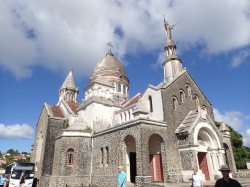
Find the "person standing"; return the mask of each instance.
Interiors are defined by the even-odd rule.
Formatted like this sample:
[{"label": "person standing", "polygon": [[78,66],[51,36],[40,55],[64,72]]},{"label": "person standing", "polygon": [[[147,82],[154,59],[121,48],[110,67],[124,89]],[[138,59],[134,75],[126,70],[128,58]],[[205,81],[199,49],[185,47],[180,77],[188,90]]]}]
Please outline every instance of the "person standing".
[{"label": "person standing", "polygon": [[123,170],[123,166],[119,166],[118,169],[119,175],[118,176],[117,187],[126,187],[126,174]]},{"label": "person standing", "polygon": [[2,176],[0,178],[0,187],[3,187],[4,184],[6,179],[2,173]]},{"label": "person standing", "polygon": [[10,181],[8,176],[6,176],[6,181],[5,179],[4,187],[9,187],[9,181]]},{"label": "person standing", "polygon": [[231,171],[227,165],[221,165],[221,169],[218,171],[221,171],[222,175],[222,178],[217,180],[215,184],[215,187],[231,187],[229,186],[238,187],[242,187],[240,183],[236,180],[233,179],[229,177],[229,174]]},{"label": "person standing", "polygon": [[197,174],[197,169],[194,169],[193,172],[194,172],[191,178],[189,179],[192,180],[192,187],[203,187],[203,182],[201,176]]},{"label": "person standing", "polygon": [[25,180],[26,180],[23,172],[20,177],[20,183],[19,187],[23,187],[24,183],[25,185]]}]

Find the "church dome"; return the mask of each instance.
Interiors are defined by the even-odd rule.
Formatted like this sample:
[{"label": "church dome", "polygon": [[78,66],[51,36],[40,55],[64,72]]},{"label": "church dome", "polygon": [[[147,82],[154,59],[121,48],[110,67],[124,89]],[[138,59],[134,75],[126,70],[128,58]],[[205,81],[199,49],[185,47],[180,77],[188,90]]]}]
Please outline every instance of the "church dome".
[{"label": "church dome", "polygon": [[125,80],[128,84],[129,81],[126,74],[125,70],[121,63],[116,59],[111,51],[112,50],[109,50],[105,57],[101,59],[96,66],[92,74],[92,78],[91,76],[90,79],[91,82],[100,76],[107,79],[118,78]]}]

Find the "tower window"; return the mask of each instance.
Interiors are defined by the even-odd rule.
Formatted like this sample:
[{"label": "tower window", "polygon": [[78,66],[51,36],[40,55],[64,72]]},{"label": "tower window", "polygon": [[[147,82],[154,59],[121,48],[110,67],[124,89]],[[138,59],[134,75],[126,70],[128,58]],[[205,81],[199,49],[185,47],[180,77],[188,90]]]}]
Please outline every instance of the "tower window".
[{"label": "tower window", "polygon": [[109,158],[109,149],[106,145],[106,164],[110,163],[108,162]]},{"label": "tower window", "polygon": [[196,94],[194,98],[195,102],[195,106],[198,106],[199,104],[199,99],[197,95]]},{"label": "tower window", "polygon": [[69,149],[67,152],[67,165],[73,165],[74,157],[74,153],[73,149]]},{"label": "tower window", "polygon": [[123,86],[123,94],[126,94],[126,88],[127,87]]},{"label": "tower window", "polygon": [[186,85],[187,96],[188,95],[190,98],[191,94],[191,89],[189,85]]},{"label": "tower window", "polygon": [[103,164],[104,158],[103,160],[104,156],[104,152],[102,146],[101,149],[101,153],[100,160],[100,164],[103,165]]},{"label": "tower window", "polygon": [[178,102],[177,98],[175,97],[174,96],[172,100],[173,104],[173,109],[176,110],[177,110]]},{"label": "tower window", "polygon": [[118,92],[121,92],[121,84],[119,82],[118,87]]},{"label": "tower window", "polygon": [[150,112],[153,112],[153,105],[152,100],[152,96],[150,96],[148,97],[149,101],[149,108]]},{"label": "tower window", "polygon": [[184,103],[184,95],[183,91],[180,91],[180,99],[181,103]]}]

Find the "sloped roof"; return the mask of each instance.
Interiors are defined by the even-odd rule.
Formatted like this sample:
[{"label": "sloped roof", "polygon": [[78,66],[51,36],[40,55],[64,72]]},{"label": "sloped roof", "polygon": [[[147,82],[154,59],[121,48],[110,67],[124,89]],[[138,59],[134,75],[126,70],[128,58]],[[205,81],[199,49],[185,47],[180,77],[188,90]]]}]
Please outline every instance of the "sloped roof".
[{"label": "sloped roof", "polygon": [[194,111],[190,111],[189,113],[179,126],[176,130],[175,133],[178,134],[185,134],[189,133],[189,132],[195,124],[199,118],[200,116],[200,112],[199,114],[198,110],[192,110]]},{"label": "sloped roof", "polygon": [[123,107],[127,107],[132,105],[138,102],[138,100],[142,97],[144,93],[138,93],[138,94],[134,96],[134,97],[123,102],[122,105]]},{"label": "sloped roof", "polygon": [[59,106],[50,106],[52,112],[54,117],[57,117],[64,118],[64,116]]},{"label": "sloped roof", "polygon": [[72,101],[67,101],[67,103],[71,109],[76,115],[77,113],[76,109],[81,105],[78,103],[76,103]]}]

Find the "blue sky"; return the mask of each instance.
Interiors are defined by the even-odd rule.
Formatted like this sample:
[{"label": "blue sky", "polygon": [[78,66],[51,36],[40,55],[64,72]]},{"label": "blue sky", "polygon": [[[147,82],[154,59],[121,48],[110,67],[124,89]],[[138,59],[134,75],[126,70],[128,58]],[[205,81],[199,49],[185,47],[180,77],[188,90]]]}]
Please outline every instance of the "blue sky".
[{"label": "blue sky", "polygon": [[163,70],[161,63],[165,57],[163,50],[165,42],[165,31],[163,23],[163,13],[170,24],[178,23],[172,31],[173,40],[177,43],[177,54],[183,60],[183,64],[209,100],[213,105],[216,121],[223,121],[234,128],[243,135],[245,145],[250,146],[250,102],[249,98],[250,88],[250,2],[246,0],[236,1],[232,0],[210,1],[201,1],[195,0],[183,1],[179,0],[165,1],[156,0],[138,1],[129,0],[125,1],[117,0],[85,1],[74,0],[70,1],[29,0],[21,1],[10,0],[0,2],[0,84],[1,88],[0,95],[0,151],[5,152],[11,148],[15,150],[30,152],[34,139],[36,124],[44,103],[56,105],[59,99],[58,91],[67,75],[69,67],[73,69],[76,83],[79,88],[78,100],[79,104],[84,97],[83,89],[88,85],[88,80],[95,66],[108,51],[107,43],[111,41],[114,46],[112,50],[115,55],[123,64],[130,80],[130,93],[131,97],[139,92],[143,92],[149,84],[158,85],[163,79]]}]

